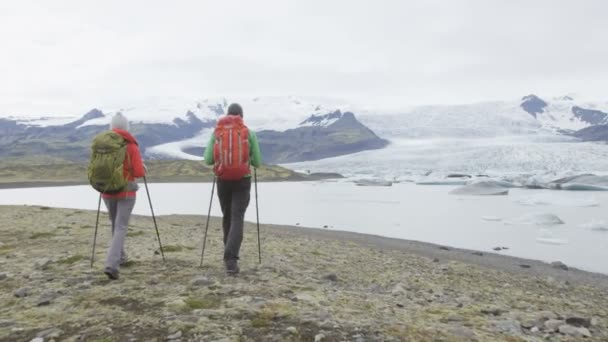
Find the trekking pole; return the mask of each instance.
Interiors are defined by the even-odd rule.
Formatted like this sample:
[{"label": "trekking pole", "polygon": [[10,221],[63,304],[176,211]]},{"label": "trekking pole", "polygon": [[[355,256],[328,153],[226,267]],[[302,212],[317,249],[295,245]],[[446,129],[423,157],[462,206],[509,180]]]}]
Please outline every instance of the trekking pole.
[{"label": "trekking pole", "polygon": [[149,204],[154,224],[159,244],[160,248],[161,255],[163,260],[163,262],[165,262],[165,258],[163,249],[159,232],[156,219],[153,208],[149,190],[146,177],[145,176],[143,177]]},{"label": "trekking pole", "polygon": [[210,217],[213,199],[216,181],[216,179],[214,176],[213,182],[211,195],[208,212],[206,223],[202,250],[201,257],[200,267],[202,267],[203,266],[204,254],[205,251],[207,234],[210,220]]},{"label": "trekking pole", "polygon": [[209,201],[209,209],[207,212],[207,222],[205,225],[205,234],[203,238],[203,250],[201,253],[201,266],[199,267],[203,267],[203,259],[205,256],[205,246],[207,243],[207,230],[209,230],[209,220],[211,217],[211,204],[213,204],[213,193],[215,190],[215,177],[213,177],[213,184],[211,187],[211,198]]},{"label": "trekking pole", "polygon": [[91,264],[91,268],[93,267],[95,255],[96,240],[97,236],[100,213],[100,211],[102,195],[101,192],[99,196],[98,206],[96,223],[95,227],[93,245],[92,249]]},{"label": "trekking pole", "polygon": [[254,178],[255,188],[256,208],[257,227],[258,241],[259,261],[260,265],[262,261],[261,257],[261,253],[260,232],[259,216],[258,201],[258,197],[257,176],[257,168],[254,168]]}]

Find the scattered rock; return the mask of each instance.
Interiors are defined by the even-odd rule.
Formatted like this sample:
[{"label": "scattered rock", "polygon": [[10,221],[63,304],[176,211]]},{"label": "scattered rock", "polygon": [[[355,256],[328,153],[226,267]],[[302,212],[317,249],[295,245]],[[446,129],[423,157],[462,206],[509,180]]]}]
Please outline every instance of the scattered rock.
[{"label": "scattered rock", "polygon": [[6,328],[11,327],[17,324],[15,323],[17,322],[13,321],[4,319],[0,319],[0,328]]},{"label": "scattered rock", "polygon": [[437,258],[434,258],[433,261],[435,263],[437,263],[441,261]]},{"label": "scattered rock", "polygon": [[557,320],[558,317],[554,312],[550,311],[542,311],[538,313],[538,315],[543,321],[552,320],[550,319]]},{"label": "scattered rock", "polygon": [[46,306],[51,304],[53,300],[54,300],[57,298],[58,294],[55,292],[47,292],[43,294],[42,294],[40,298],[36,303],[37,306]]},{"label": "scattered rock", "polygon": [[14,296],[18,298],[23,298],[28,296],[30,292],[30,289],[26,288],[20,288],[14,292]]},{"label": "scattered rock", "polygon": [[182,335],[182,332],[180,331],[177,332],[166,337],[168,341],[181,339]]},{"label": "scattered rock", "polygon": [[60,337],[63,333],[64,332],[60,329],[56,328],[51,328],[38,333],[36,337],[46,339],[56,338]]},{"label": "scattered rock", "polygon": [[396,285],[395,286],[391,291],[391,294],[395,296],[401,295],[405,295],[407,293],[406,291],[400,283]]},{"label": "scattered rock", "polygon": [[196,287],[200,287],[209,286],[215,283],[213,281],[206,277],[202,276],[194,279],[191,282],[191,286]]},{"label": "scattered rock", "polygon": [[446,251],[450,251],[450,248],[444,246],[440,246],[439,249],[442,250]]},{"label": "scattered rock", "polygon": [[531,328],[530,331],[532,333],[537,333],[541,330],[537,327],[535,326]]},{"label": "scattered rock", "polygon": [[314,340],[314,342],[322,342],[325,338],[326,337],[323,333],[315,335]]},{"label": "scattered rock", "polygon": [[495,251],[500,251],[503,249],[500,247],[496,247],[492,249]]},{"label": "scattered rock", "polygon": [[148,280],[148,284],[153,285],[158,285],[160,282],[160,278],[157,276],[153,276]]},{"label": "scattered rock", "polygon": [[52,261],[48,258],[43,258],[38,260],[37,260],[34,265],[35,268],[41,270],[46,270],[51,263]]},{"label": "scattered rock", "polygon": [[600,323],[598,318],[597,317],[593,317],[592,319],[591,317],[590,323],[592,327],[595,327],[599,325],[599,323]]},{"label": "scattered rock", "polygon": [[526,319],[522,319],[521,324],[522,327],[529,330],[538,325],[538,320],[531,318],[524,318]]},{"label": "scattered rock", "polygon": [[563,262],[557,261],[556,262],[552,262],[551,265],[554,268],[564,270],[566,271],[569,270],[569,267],[565,264]]},{"label": "scattered rock", "polygon": [[331,273],[324,276],[323,277],[324,280],[332,281],[333,282],[337,282],[338,280],[338,278],[336,274],[335,273]]},{"label": "scattered rock", "polygon": [[297,328],[292,326],[293,327],[289,327],[285,330],[290,334],[293,335],[297,335],[298,333],[298,332]]},{"label": "scattered rock", "polygon": [[44,342],[44,339],[40,337],[37,337],[31,340],[29,341],[32,342]]},{"label": "scattered rock", "polygon": [[454,327],[449,329],[449,333],[455,336],[463,338],[467,341],[476,341],[477,339],[476,335],[475,335],[474,331],[469,328],[465,327],[457,326],[459,327]]},{"label": "scattered rock", "polygon": [[483,256],[483,253],[481,252],[474,252],[471,254],[479,256]]},{"label": "scattered rock", "polygon": [[564,324],[559,327],[559,332],[562,334],[574,337],[591,337],[591,333],[590,332],[587,328],[581,327],[575,327],[570,325]]},{"label": "scattered rock", "polygon": [[328,229],[326,228],[330,228],[326,225],[324,225],[323,228]]},{"label": "scattered rock", "polygon": [[8,274],[4,272],[3,272],[1,273],[0,274],[0,281],[4,280],[8,278]]},{"label": "scattered rock", "polygon": [[486,315],[499,316],[504,313],[507,312],[497,307],[490,307],[481,310],[481,313]]},{"label": "scattered rock", "polygon": [[520,264],[519,266],[522,268],[528,269],[531,268],[531,265],[525,264]]},{"label": "scattered rock", "polygon": [[495,327],[501,332],[504,333],[512,335],[522,335],[521,324],[519,321],[513,320],[503,320],[501,321],[494,322]]},{"label": "scattered rock", "polygon": [[562,320],[552,319],[548,319],[544,324],[545,330],[547,331],[554,332],[558,330],[560,326],[564,324],[565,322]]},{"label": "scattered rock", "polygon": [[584,318],[580,317],[569,317],[565,319],[566,324],[576,327],[583,327],[587,328],[591,327],[591,320],[589,319]]}]

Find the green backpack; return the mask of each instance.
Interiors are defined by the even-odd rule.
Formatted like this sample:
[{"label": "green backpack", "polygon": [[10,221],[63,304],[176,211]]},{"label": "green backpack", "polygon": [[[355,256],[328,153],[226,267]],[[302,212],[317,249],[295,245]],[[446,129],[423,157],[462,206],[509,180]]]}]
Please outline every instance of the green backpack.
[{"label": "green backpack", "polygon": [[127,143],[123,137],[114,131],[107,131],[97,135],[93,140],[91,151],[91,157],[88,169],[88,178],[91,185],[98,191],[105,194],[116,194],[126,190],[128,182],[124,175],[124,162],[127,155]]}]

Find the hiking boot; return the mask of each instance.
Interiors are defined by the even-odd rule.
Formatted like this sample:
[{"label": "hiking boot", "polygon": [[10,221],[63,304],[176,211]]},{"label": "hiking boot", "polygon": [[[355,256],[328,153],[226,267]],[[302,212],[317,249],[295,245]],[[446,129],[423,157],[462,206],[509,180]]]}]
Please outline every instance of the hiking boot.
[{"label": "hiking boot", "polygon": [[229,275],[235,275],[239,273],[240,271],[237,260],[228,260],[225,262],[226,272]]},{"label": "hiking boot", "polygon": [[111,280],[118,280],[119,278],[119,274],[118,270],[113,269],[109,268],[105,268],[104,272],[108,277]]}]

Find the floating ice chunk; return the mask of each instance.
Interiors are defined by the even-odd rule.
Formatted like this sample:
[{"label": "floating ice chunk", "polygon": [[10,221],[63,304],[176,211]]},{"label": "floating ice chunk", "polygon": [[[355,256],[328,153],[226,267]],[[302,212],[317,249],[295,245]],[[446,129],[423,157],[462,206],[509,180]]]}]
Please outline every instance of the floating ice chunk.
[{"label": "floating ice chunk", "polygon": [[539,243],[553,245],[563,245],[568,244],[568,240],[564,239],[556,238],[547,238],[539,237],[535,240]]},{"label": "floating ice chunk", "polygon": [[510,225],[529,225],[550,226],[559,225],[564,223],[559,217],[553,214],[545,213],[532,213],[534,214],[529,214],[516,218],[505,221],[504,223]]},{"label": "floating ice chunk", "polygon": [[465,185],[469,182],[467,180],[455,179],[436,179],[432,180],[428,180],[416,182],[416,185]]},{"label": "floating ice chunk", "polygon": [[608,191],[608,186],[591,185],[587,184],[571,183],[567,183],[569,184],[565,184],[561,185],[560,189],[562,190],[577,191]]},{"label": "floating ice chunk", "polygon": [[555,238],[554,233],[547,229],[540,229],[539,231],[539,235],[536,240],[539,243],[554,245],[563,245],[568,243],[568,240],[559,238]]},{"label": "floating ice chunk", "polygon": [[502,221],[502,218],[493,216],[486,216],[482,217],[482,220],[492,222],[498,222]]},{"label": "floating ice chunk", "polygon": [[586,223],[580,225],[581,228],[586,229],[597,231],[606,232],[608,232],[608,223],[604,220],[600,220],[594,219]]},{"label": "floating ice chunk", "polygon": [[460,195],[475,195],[479,196],[496,195],[508,195],[509,189],[506,188],[493,181],[483,181],[471,184],[452,190],[449,194]]},{"label": "floating ice chunk", "polygon": [[566,196],[561,195],[557,193],[552,193],[548,194],[541,194],[519,198],[515,202],[522,205],[527,206],[553,205],[571,207],[595,207],[599,206],[599,202],[594,198],[596,197],[577,198],[570,195]]}]

